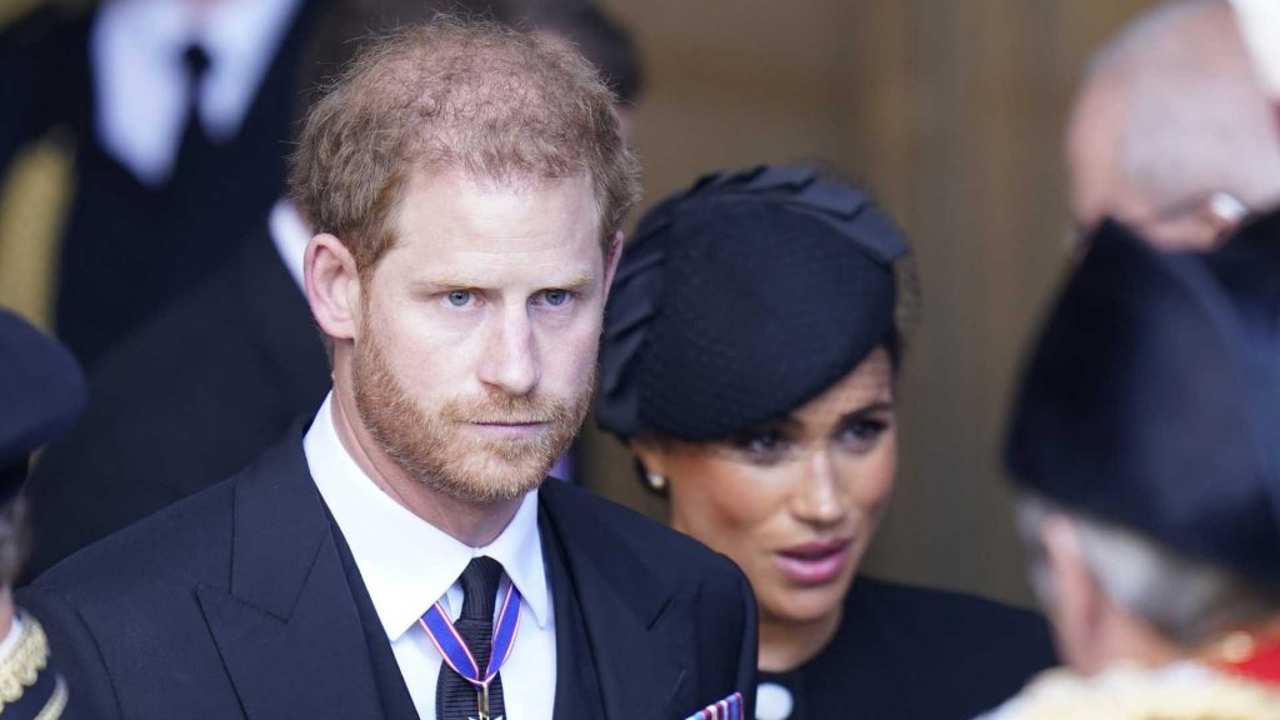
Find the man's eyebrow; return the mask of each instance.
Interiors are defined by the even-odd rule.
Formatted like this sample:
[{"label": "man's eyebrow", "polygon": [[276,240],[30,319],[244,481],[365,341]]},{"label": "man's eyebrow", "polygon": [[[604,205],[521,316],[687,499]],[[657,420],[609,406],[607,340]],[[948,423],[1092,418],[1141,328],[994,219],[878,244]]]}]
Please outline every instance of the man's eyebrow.
[{"label": "man's eyebrow", "polygon": [[[440,291],[453,289],[484,288],[488,287],[493,280],[478,277],[452,276],[437,276],[415,279],[412,284],[415,288],[427,291]],[[569,276],[567,279],[560,281],[553,277],[551,282],[539,284],[541,289],[554,289],[577,290],[591,286],[597,278],[589,273],[580,273]]]}]

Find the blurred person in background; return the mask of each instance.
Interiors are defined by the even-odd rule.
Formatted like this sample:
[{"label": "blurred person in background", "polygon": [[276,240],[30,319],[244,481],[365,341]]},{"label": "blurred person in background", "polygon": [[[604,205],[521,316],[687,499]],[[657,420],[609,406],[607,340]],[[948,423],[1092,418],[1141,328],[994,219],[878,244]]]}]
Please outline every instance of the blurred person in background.
[{"label": "blurred person in background", "polygon": [[1231,0],[1237,17],[1240,29],[1250,53],[1256,73],[1273,106],[1280,133],[1280,4],[1269,0]]},{"label": "blurred person in background", "polygon": [[1006,460],[1020,490],[1019,523],[1030,551],[1032,582],[1051,618],[1064,669],[1046,673],[991,716],[992,720],[1029,720],[1076,717],[1104,720],[1270,720],[1280,717],[1280,362],[1280,216],[1273,214],[1251,223],[1213,254],[1163,253],[1121,225],[1107,222],[1090,239],[1090,248],[1058,299],[1031,356],[1013,410]]},{"label": "blurred person in background", "polygon": [[80,367],[66,349],[8,310],[0,309],[0,718],[22,720],[92,717],[68,705],[68,690],[50,654],[49,643],[39,620],[15,606],[12,590],[25,557],[29,539],[29,521],[21,491],[31,457],[36,450],[69,427],[85,404],[86,390]]},{"label": "blurred person in background", "polygon": [[606,315],[596,419],[601,427],[621,437],[635,453],[646,485],[670,498],[670,524],[733,559],[749,577],[761,611],[757,719],[784,720],[837,717],[966,718],[993,705],[1053,659],[1047,626],[1037,615],[971,596],[882,582],[857,573],[897,480],[896,381],[903,343],[895,317],[899,294],[894,270],[909,250],[891,220],[860,192],[799,167],[763,166],[750,171],[709,175],[647,213],[623,255]]},{"label": "blurred person in background", "polygon": [[68,14],[47,3],[3,33],[0,44],[0,170],[8,166],[18,149],[55,129],[65,130],[74,154],[74,186],[57,256],[54,308],[56,332],[89,370],[111,346],[227,261],[282,191],[289,126],[296,94],[295,69],[311,16],[324,0],[102,0],[86,12]]},{"label": "blurred person in background", "polygon": [[1245,44],[1240,22],[1228,0],[1179,0],[1165,4],[1135,20],[1093,58],[1071,114],[1066,136],[1072,210],[1079,232],[1086,233],[1106,216],[1125,222],[1159,247],[1175,249],[1209,248],[1232,231],[1249,213],[1266,211],[1280,201],[1280,145],[1274,109]]},{"label": "blurred person in background", "polygon": [[[47,451],[33,474],[30,493],[38,540],[25,577],[30,579],[79,548],[218,481],[247,464],[301,418],[314,412],[330,386],[328,361],[302,291],[303,253],[313,233],[290,199],[282,197],[258,218],[257,228],[242,241],[231,263],[107,355],[91,375],[92,396],[87,412],[74,431]],[[587,52],[619,97],[619,109],[633,106],[641,86],[639,61],[626,34],[593,4],[576,2],[531,6],[519,1],[336,0],[319,15],[299,68],[299,117],[304,116],[316,92],[352,57],[364,40],[406,23],[425,21],[442,8],[511,24],[526,24],[562,35]],[[574,471],[571,452],[553,473],[568,480]]]}]

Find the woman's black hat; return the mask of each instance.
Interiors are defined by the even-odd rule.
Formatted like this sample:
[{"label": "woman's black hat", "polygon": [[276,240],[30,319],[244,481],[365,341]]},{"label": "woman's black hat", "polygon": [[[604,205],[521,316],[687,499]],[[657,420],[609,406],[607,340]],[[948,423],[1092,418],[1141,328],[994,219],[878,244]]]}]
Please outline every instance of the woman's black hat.
[{"label": "woman's black hat", "polygon": [[647,212],[622,257],[606,311],[596,418],[602,427],[625,438],[650,432],[695,441],[720,438],[778,417],[803,404],[840,379],[894,332],[896,292],[893,262],[908,250],[893,222],[862,193],[803,167],[760,166],[746,171],[711,174]]},{"label": "woman's black hat", "polygon": [[1280,584],[1280,217],[1265,217],[1245,228],[1222,249],[1206,255],[1161,253],[1118,224],[1106,223],[1091,237],[1091,249],[1068,281],[1043,330],[1026,371],[1015,406],[1007,448],[1007,464],[1019,484],[1075,510],[1136,530],[1189,558],[1210,562],[1256,579]]}]

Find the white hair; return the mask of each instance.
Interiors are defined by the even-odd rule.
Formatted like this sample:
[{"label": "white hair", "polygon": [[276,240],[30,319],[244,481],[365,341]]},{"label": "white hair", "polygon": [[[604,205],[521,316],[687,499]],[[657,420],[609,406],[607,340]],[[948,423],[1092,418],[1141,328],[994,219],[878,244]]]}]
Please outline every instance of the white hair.
[{"label": "white hair", "polygon": [[1118,157],[1120,169],[1132,185],[1158,207],[1174,206],[1217,192],[1230,193],[1252,209],[1265,209],[1280,202],[1280,127],[1251,62],[1229,3],[1224,0],[1182,0],[1165,4],[1132,23],[1094,57],[1089,70],[1090,77],[1111,76],[1121,81],[1124,110]]},{"label": "white hair", "polygon": [[1040,533],[1041,524],[1050,513],[1067,516],[1080,539],[1087,566],[1103,592],[1117,604],[1147,621],[1161,634],[1184,647],[1194,647],[1226,631],[1251,624],[1274,615],[1280,608],[1280,588],[1263,586],[1210,563],[1188,559],[1141,534],[1072,510],[1034,493],[1025,493],[1017,502],[1018,527],[1030,554],[1032,584],[1043,605],[1053,606],[1054,590]]}]

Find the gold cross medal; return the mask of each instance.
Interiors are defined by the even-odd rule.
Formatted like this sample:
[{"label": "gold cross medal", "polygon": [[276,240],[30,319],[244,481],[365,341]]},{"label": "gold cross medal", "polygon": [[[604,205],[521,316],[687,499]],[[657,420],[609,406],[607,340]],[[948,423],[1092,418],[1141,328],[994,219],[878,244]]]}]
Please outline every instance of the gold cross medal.
[{"label": "gold cross medal", "polygon": [[484,683],[477,688],[478,717],[468,719],[470,720],[504,720],[504,716],[500,715],[495,717],[491,716],[489,712],[489,683]]}]

